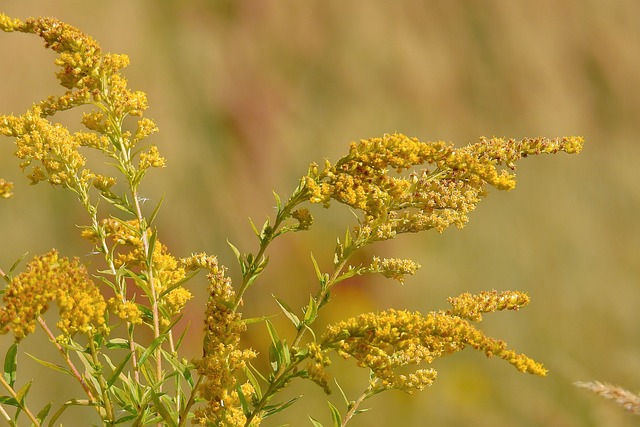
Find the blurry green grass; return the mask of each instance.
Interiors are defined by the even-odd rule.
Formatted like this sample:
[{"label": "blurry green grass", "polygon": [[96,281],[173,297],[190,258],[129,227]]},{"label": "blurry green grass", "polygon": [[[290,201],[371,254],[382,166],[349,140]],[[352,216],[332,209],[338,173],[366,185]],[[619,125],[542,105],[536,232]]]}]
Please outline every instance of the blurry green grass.
[{"label": "blurry green grass", "polygon": [[[166,194],[159,222],[160,237],[179,256],[202,250],[216,254],[236,272],[226,238],[249,251],[254,245],[246,217],[259,221],[273,211],[272,188],[282,195],[290,193],[310,162],[341,156],[351,140],[397,131],[424,139],[446,139],[461,145],[486,136],[584,135],[588,142],[582,155],[527,159],[518,166],[519,187],[509,194],[492,193],[479,207],[466,230],[410,236],[377,248],[389,255],[413,256],[424,268],[403,287],[381,279],[351,285],[336,294],[331,319],[392,306],[426,311],[443,307],[448,296],[467,291],[514,288],[530,292],[533,304],[518,313],[498,313],[486,319],[486,330],[547,365],[551,372],[546,380],[524,376],[502,363],[471,352],[438,362],[440,377],[431,389],[411,397],[394,392],[375,399],[373,411],[354,420],[353,426],[417,425],[450,426],[631,426],[638,421],[612,405],[571,386],[571,381],[597,379],[640,390],[638,322],[640,294],[640,229],[636,219],[640,210],[639,130],[640,104],[640,4],[634,0],[530,2],[350,2],[152,1],[95,3],[68,0],[53,2],[3,3],[3,12],[17,16],[54,15],[95,36],[105,50],[130,54],[132,64],[126,72],[132,88],[146,91],[161,131],[156,139],[170,166],[148,176],[145,191],[154,201]],[[6,267],[27,250],[34,254],[56,247],[68,255],[85,255],[90,248],[78,237],[75,225],[85,220],[70,196],[42,185],[30,189],[20,176],[9,144],[0,144],[0,176],[16,181],[16,198],[0,204],[0,265]],[[271,292],[299,306],[315,285],[308,254],[330,263],[333,242],[325,237],[343,233],[348,214],[321,219],[310,235],[297,235],[275,247],[270,274],[247,298],[247,309],[277,312]],[[2,95],[0,113],[20,113],[34,101],[61,90],[54,86],[52,54],[43,50],[38,39],[3,33],[0,37]],[[310,396],[277,421],[300,420],[308,413],[319,419],[329,420],[323,396],[314,388],[304,388]],[[203,283],[191,310],[197,313],[205,298]],[[299,265],[289,278],[278,277],[277,269]],[[353,365],[339,364],[338,369],[348,374]],[[192,352],[197,355],[199,342],[195,337]],[[191,330],[198,335],[197,315]],[[356,383],[345,386],[356,393]]]}]

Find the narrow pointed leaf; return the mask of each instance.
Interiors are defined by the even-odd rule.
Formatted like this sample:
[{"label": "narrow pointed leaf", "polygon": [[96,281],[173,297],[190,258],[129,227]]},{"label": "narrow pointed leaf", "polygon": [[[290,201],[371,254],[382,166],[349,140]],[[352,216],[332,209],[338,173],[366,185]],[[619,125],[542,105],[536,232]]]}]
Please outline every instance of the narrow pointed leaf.
[{"label": "narrow pointed leaf", "polygon": [[328,402],[329,407],[331,412],[333,424],[334,427],[341,427],[342,419],[340,413],[336,407],[330,402]]},{"label": "narrow pointed leaf", "polygon": [[116,381],[131,357],[132,353],[127,353],[127,354],[123,359],[121,363],[118,366],[112,373],[110,378],[108,379],[107,384],[107,388],[110,388],[115,382]]},{"label": "narrow pointed leaf", "polygon": [[282,300],[274,296],[274,298],[279,306],[283,312],[287,317],[293,323],[297,330],[298,328],[299,330],[301,324],[300,320],[295,313],[293,313],[292,309]]},{"label": "narrow pointed leaf", "polygon": [[11,387],[13,387],[16,378],[17,362],[17,344],[13,343],[8,349],[5,357],[4,366],[4,377]]},{"label": "narrow pointed leaf", "polygon": [[71,375],[71,371],[68,369],[59,365],[49,362],[45,361],[25,352],[25,354],[38,363],[44,366],[62,373],[69,374]]},{"label": "narrow pointed leaf", "polygon": [[313,418],[314,417],[308,416],[310,420],[314,427],[324,427],[321,423]]},{"label": "narrow pointed leaf", "polygon": [[165,195],[163,194],[153,211],[149,218],[148,223],[149,225],[153,224],[154,221],[156,217],[163,202]]},{"label": "narrow pointed leaf", "polygon": [[253,373],[250,367],[245,365],[244,369],[243,369],[245,374],[247,377],[249,382],[252,386],[255,392],[258,399],[258,400],[262,399],[262,392],[259,381]]},{"label": "narrow pointed leaf", "polygon": [[47,417],[52,406],[52,402],[50,402],[42,408],[38,413],[36,416],[37,420],[41,423],[43,422],[46,417]]},{"label": "narrow pointed leaf", "polygon": [[317,317],[318,313],[318,306],[313,296],[310,296],[309,303],[307,307],[305,309],[304,322],[307,326],[308,325],[314,322]]},{"label": "narrow pointed leaf", "polygon": [[158,346],[162,344],[162,343],[166,338],[165,334],[158,336],[149,346],[143,353],[140,357],[139,361],[138,362],[138,366],[143,365],[147,358],[153,354]]}]

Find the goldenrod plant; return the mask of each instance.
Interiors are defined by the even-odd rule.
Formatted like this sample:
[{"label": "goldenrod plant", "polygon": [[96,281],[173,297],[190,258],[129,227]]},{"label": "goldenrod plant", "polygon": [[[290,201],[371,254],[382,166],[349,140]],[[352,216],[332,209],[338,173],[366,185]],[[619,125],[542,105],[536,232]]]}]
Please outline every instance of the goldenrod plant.
[{"label": "goldenrod plant", "polygon": [[[396,133],[352,143],[347,154],[336,162],[312,163],[288,199],[275,195],[277,214],[260,226],[252,225],[258,240],[255,252],[245,252],[232,245],[242,275],[233,281],[215,256],[199,253],[177,258],[163,242],[155,221],[162,201],[144,204],[139,190],[149,170],[164,167],[166,160],[148,139],[159,129],[145,114],[148,102],[144,92],[130,90],[120,71],[130,63],[127,56],[103,52],[95,40],[71,26],[52,18],[14,19],[1,14],[0,29],[34,34],[44,39],[46,47],[57,53],[58,80],[67,91],[34,104],[24,114],[0,116],[0,133],[16,142],[15,154],[32,185],[45,182],[73,193],[88,215],[80,233],[90,242],[95,260],[89,266],[54,250],[0,271],[5,283],[0,319],[1,332],[14,334],[15,342],[5,352],[0,416],[11,425],[57,425],[67,408],[78,405],[93,413],[73,425],[90,425],[98,418],[103,425],[156,425],[257,426],[298,400],[280,401],[279,392],[301,380],[312,380],[328,393],[343,390],[331,377],[331,357],[345,357],[370,373],[359,397],[345,397],[344,408],[328,403],[333,426],[346,426],[354,416],[365,411],[365,400],[388,389],[412,393],[430,386],[437,377],[431,362],[469,347],[505,360],[519,371],[544,376],[547,372],[543,365],[508,348],[505,342],[487,336],[477,326],[486,313],[520,309],[530,302],[526,293],[516,291],[467,293],[449,299],[450,308],[422,314],[395,308],[359,315],[319,329],[316,323],[336,286],[356,276],[378,274],[402,282],[420,267],[414,260],[376,257],[362,264],[354,261],[354,254],[370,244],[432,229],[441,232],[453,225],[461,229],[490,186],[505,191],[515,187],[514,163],[527,155],[580,152],[584,140],[580,137],[507,139],[482,137],[479,142],[459,148],[445,142],[424,142]],[[243,299],[254,286],[261,286],[260,275],[268,267],[270,243],[286,234],[307,230],[314,226],[309,204],[346,205],[354,214],[353,223],[337,241],[332,268],[324,272],[312,256],[310,279],[317,287],[302,309],[296,309],[276,296],[273,309],[290,320],[291,330],[277,330],[270,320],[274,312],[250,319],[243,317]],[[51,375],[69,375],[77,381],[79,397],[63,402],[52,402],[41,408],[32,408],[28,394],[34,381],[19,376],[20,343],[37,328],[42,328],[56,354],[32,358],[51,369]],[[187,360],[180,352],[189,332],[177,326],[187,304],[197,306],[187,285],[200,270],[207,274],[209,298],[202,307],[205,312],[203,356],[196,360]],[[248,348],[243,337],[249,322],[262,322],[271,342],[269,350]],[[52,120],[57,113],[82,107],[81,122],[85,130],[74,132]],[[54,301],[60,315],[55,326],[42,316]],[[10,198],[12,184],[0,178],[0,196]],[[89,164],[87,152],[94,151],[105,159],[98,165]],[[309,416],[308,425],[323,425]],[[269,359],[267,364],[256,363],[259,357]],[[269,366],[267,373],[255,366]]]}]

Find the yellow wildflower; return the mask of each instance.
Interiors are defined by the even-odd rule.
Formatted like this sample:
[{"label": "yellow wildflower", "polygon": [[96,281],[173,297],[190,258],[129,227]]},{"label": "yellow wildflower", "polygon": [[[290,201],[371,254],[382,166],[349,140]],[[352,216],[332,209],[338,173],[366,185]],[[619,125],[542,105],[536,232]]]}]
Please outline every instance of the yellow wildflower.
[{"label": "yellow wildflower", "polygon": [[13,183],[5,180],[5,179],[0,178],[0,198],[9,198],[13,196],[13,192],[12,191],[13,187]]},{"label": "yellow wildflower", "polygon": [[156,146],[151,146],[147,152],[143,152],[140,154],[139,169],[143,170],[147,169],[151,167],[164,167],[166,162],[164,158],[159,155],[159,152]]},{"label": "yellow wildflower", "polygon": [[113,297],[109,299],[108,304],[109,308],[121,319],[133,324],[142,324],[142,313],[135,302],[131,301],[123,301],[117,298]]},{"label": "yellow wildflower", "polygon": [[[240,334],[246,330],[246,325],[242,323],[240,314],[231,309],[235,299],[235,294],[229,278],[225,276],[225,269],[217,264],[209,264],[209,294],[205,315],[204,357],[196,362],[198,373],[206,378],[199,392],[206,404],[195,411],[194,423],[204,425],[212,425],[233,427],[245,426],[247,422],[236,388],[237,384],[236,374],[246,366],[247,361],[257,356],[251,349],[239,350]],[[249,398],[255,393],[249,383],[241,385],[245,397]],[[259,413],[248,425],[255,426],[260,424]],[[195,256],[191,260],[200,264],[207,259]]]},{"label": "yellow wildflower", "polygon": [[[423,142],[397,133],[352,143],[349,154],[332,165],[327,161],[322,172],[317,164],[311,164],[307,176],[303,177],[311,203],[323,203],[327,208],[332,199],[364,212],[364,218],[357,230],[366,227],[367,233],[373,240],[383,240],[394,237],[398,233],[417,232],[434,228],[440,232],[452,225],[462,228],[468,220],[468,216],[485,194],[487,185],[506,190],[515,187],[515,176],[506,170],[497,168],[502,164],[512,169],[516,160],[529,155],[558,152],[577,153],[582,148],[583,139],[579,137],[567,137],[550,140],[546,138],[530,138],[519,141],[496,138],[488,139],[484,138],[478,143],[457,149],[443,141]],[[422,166],[421,170],[415,170],[408,174],[400,173],[416,166]],[[390,176],[391,171],[395,171],[398,176]]]},{"label": "yellow wildflower", "polygon": [[69,337],[79,332],[88,334],[106,330],[105,319],[106,304],[97,287],[90,278],[84,266],[80,264],[78,258],[71,260],[59,257],[55,250],[44,255],[35,257],[28,265],[26,271],[16,276],[7,287],[3,300],[5,305],[0,310],[0,324],[4,334],[11,329],[18,340],[34,331],[37,318],[48,309],[49,302],[57,301],[61,318],[57,324],[64,336]]},{"label": "yellow wildflower", "polygon": [[[468,346],[482,351],[489,357],[494,355],[505,360],[521,371],[539,375],[546,375],[546,371],[542,365],[525,356],[508,349],[503,341],[492,339],[474,327],[465,317],[472,317],[476,320],[481,320],[479,313],[520,307],[529,300],[522,294],[513,292],[500,294],[494,293],[484,293],[474,297],[467,294],[453,300],[454,310],[447,312],[442,311],[432,312],[425,315],[392,309],[378,313],[367,313],[329,326],[319,342],[322,353],[332,349],[345,358],[353,357],[359,366],[369,368],[379,381],[377,387],[381,389],[398,389],[408,392],[419,390],[431,384],[437,375],[434,370],[416,370],[413,375],[405,376],[396,372],[400,368],[407,365],[431,364],[436,358],[459,351]],[[318,348],[309,347],[310,353],[315,360],[321,359]]]}]

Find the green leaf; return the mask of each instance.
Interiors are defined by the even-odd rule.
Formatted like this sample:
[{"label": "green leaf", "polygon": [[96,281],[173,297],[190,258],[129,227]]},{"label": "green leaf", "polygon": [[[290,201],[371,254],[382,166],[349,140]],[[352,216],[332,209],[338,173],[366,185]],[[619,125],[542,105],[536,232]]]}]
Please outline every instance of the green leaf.
[{"label": "green leaf", "polygon": [[318,307],[317,303],[313,297],[314,296],[310,296],[309,304],[308,305],[305,309],[304,322],[305,325],[308,325],[314,322],[317,317],[318,313]]},{"label": "green leaf", "polygon": [[101,192],[101,195],[104,199],[117,208],[135,217],[137,215],[136,214],[133,208],[129,202],[128,202],[125,197],[125,200],[111,199],[103,194]]},{"label": "green leaf", "polygon": [[272,191],[272,193],[276,202],[276,206],[278,211],[280,211],[282,206],[281,199],[279,195],[274,191]]},{"label": "green leaf", "polygon": [[245,416],[248,416],[251,412],[249,403],[240,386],[239,384],[236,388],[236,392],[237,392],[241,407]]},{"label": "green leaf", "polygon": [[261,374],[259,370],[258,370],[249,362],[247,362],[247,364],[251,369],[263,382],[268,383],[268,380]]},{"label": "green leaf", "polygon": [[105,347],[109,349],[129,349],[130,345],[128,340],[121,338],[113,338],[106,342]]},{"label": "green leaf", "polygon": [[32,381],[30,381],[27,383],[16,392],[16,399],[19,403],[21,407],[24,407],[24,401],[31,387],[32,383]]},{"label": "green leaf", "polygon": [[244,277],[247,271],[247,263],[245,259],[245,258],[235,246],[227,240],[227,243],[230,247],[234,253],[235,256],[241,269],[241,273],[243,277]]},{"label": "green leaf", "polygon": [[268,217],[264,223],[259,235],[261,242],[264,241],[265,238],[271,234],[272,230],[271,226],[270,225],[270,221]]},{"label": "green leaf", "polygon": [[331,412],[333,424],[334,427],[341,427],[342,419],[341,415],[337,408],[330,402],[327,402],[329,406]]},{"label": "green leaf", "polygon": [[314,253],[311,253],[311,257],[318,280],[322,283],[324,277],[320,270],[319,266],[313,254]]},{"label": "green leaf", "polygon": [[11,387],[13,387],[16,378],[17,364],[17,344],[15,343],[8,348],[5,358],[4,365],[4,379],[8,382]]},{"label": "green leaf", "polygon": [[167,406],[165,402],[166,398],[163,393],[159,392],[153,392],[151,395],[156,410],[169,427],[177,427],[174,417],[171,413],[171,410]]},{"label": "green leaf", "polygon": [[139,366],[143,365],[147,358],[152,355],[158,346],[162,344],[162,342],[166,339],[166,335],[163,334],[154,339],[154,341],[145,350],[140,357],[141,358],[137,361]]},{"label": "green leaf", "polygon": [[267,319],[265,319],[265,322],[272,342],[274,346],[276,346],[280,345],[280,340],[276,330],[272,323]]},{"label": "green leaf", "polygon": [[44,366],[57,371],[60,372],[67,374],[72,375],[71,371],[68,369],[59,365],[49,362],[45,361],[25,352],[25,354],[38,363]]},{"label": "green leaf", "polygon": [[177,351],[179,350],[184,339],[185,338],[190,327],[190,321],[189,321],[178,338],[175,343],[175,350]]},{"label": "green leaf", "polygon": [[0,404],[11,405],[9,406],[19,407],[19,403],[15,400],[15,398],[8,396],[0,396]]},{"label": "green leaf", "polygon": [[257,228],[255,224],[251,218],[249,218],[250,225],[255,234],[259,237],[260,235],[260,233]]},{"label": "green leaf", "polygon": [[153,223],[156,217],[163,202],[165,195],[166,194],[163,194],[153,211],[149,218],[148,223],[150,225]]},{"label": "green leaf", "polygon": [[192,364],[186,363],[180,360],[167,351],[161,350],[164,357],[172,366],[176,375],[180,375],[184,379],[193,387],[194,382],[191,372],[191,369],[195,367]]},{"label": "green leaf", "polygon": [[123,359],[116,369],[112,372],[111,379],[110,377],[107,381],[107,388],[109,388],[113,385],[128,362],[132,355],[133,354],[129,352]]},{"label": "green leaf", "polygon": [[36,416],[37,419],[41,424],[44,420],[48,415],[52,405],[52,402],[50,402],[41,409]]},{"label": "green leaf", "polygon": [[151,299],[151,290],[148,282],[145,276],[134,272],[124,267],[122,270],[124,276],[133,279],[137,286]]},{"label": "green leaf", "polygon": [[196,275],[198,274],[198,270],[191,272],[183,278],[174,283],[162,292],[159,297],[160,299],[184,283],[190,280]]},{"label": "green leaf", "polygon": [[18,266],[24,259],[29,253],[30,252],[26,252],[16,260],[12,265],[9,270],[8,274],[9,278],[15,270],[16,270]]},{"label": "green leaf", "polygon": [[148,267],[153,265],[153,257],[157,240],[157,229],[153,228],[151,232],[148,243],[148,250],[147,257],[146,261]]},{"label": "green leaf", "polygon": [[252,368],[251,366],[247,366],[245,365],[243,369],[245,374],[246,375],[249,382],[252,386],[255,391],[258,400],[262,399],[262,392],[259,381],[253,373],[251,369]]},{"label": "green leaf", "polygon": [[269,416],[273,415],[282,411],[290,406],[302,397],[302,395],[298,395],[300,396],[295,397],[288,401],[282,404],[272,405],[265,407],[263,417],[265,418]]},{"label": "green leaf", "polygon": [[287,317],[293,323],[296,328],[296,329],[300,329],[301,322],[295,313],[293,313],[292,309],[282,300],[272,295],[281,309]]},{"label": "green leaf", "polygon": [[96,406],[96,404],[91,404],[88,400],[84,399],[76,399],[74,398],[64,403],[53,415],[49,422],[48,421],[48,426],[53,426],[57,420],[63,413],[66,409],[72,406]]},{"label": "green leaf", "polygon": [[243,319],[241,319],[241,322],[246,325],[253,324],[265,321],[270,318],[276,317],[274,316],[261,316],[259,317],[255,317]]},{"label": "green leaf", "polygon": [[314,427],[323,427],[323,425],[318,421],[313,418],[314,417],[308,416]]}]

